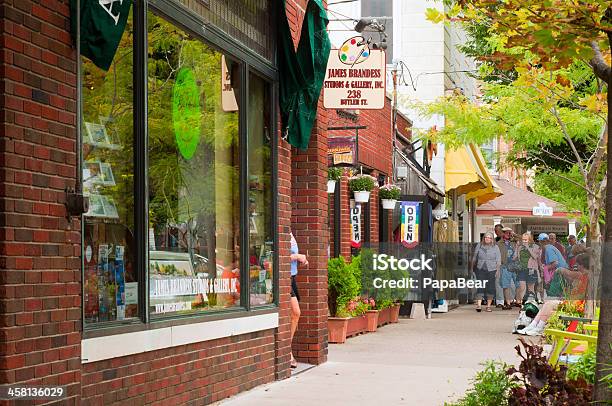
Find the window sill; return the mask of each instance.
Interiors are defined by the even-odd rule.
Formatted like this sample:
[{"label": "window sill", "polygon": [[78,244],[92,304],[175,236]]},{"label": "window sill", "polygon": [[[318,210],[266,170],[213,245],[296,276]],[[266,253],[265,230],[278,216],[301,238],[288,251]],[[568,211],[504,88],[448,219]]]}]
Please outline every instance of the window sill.
[{"label": "window sill", "polygon": [[235,316],[243,315],[243,317],[226,318],[188,324],[180,323],[173,325],[149,325],[153,328],[148,329],[143,325],[139,326],[142,331],[136,331],[96,337],[86,338],[81,341],[81,360],[83,364],[141,353],[227,337],[276,328],[278,327],[278,309],[236,313]]}]

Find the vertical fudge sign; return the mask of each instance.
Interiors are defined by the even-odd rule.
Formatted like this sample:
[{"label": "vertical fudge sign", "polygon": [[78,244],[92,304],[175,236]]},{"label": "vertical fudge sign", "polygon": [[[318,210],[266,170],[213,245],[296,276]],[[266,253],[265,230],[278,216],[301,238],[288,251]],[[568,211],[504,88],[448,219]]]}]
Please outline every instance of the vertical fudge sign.
[{"label": "vertical fudge sign", "polygon": [[361,205],[356,205],[350,208],[351,235],[351,246],[354,248],[360,248],[361,244]]},{"label": "vertical fudge sign", "polygon": [[384,103],[386,82],[385,61],[385,53],[381,50],[370,50],[367,43],[363,37],[358,36],[349,39],[338,50],[332,50],[329,57],[324,84],[324,107],[328,109],[383,109]]}]

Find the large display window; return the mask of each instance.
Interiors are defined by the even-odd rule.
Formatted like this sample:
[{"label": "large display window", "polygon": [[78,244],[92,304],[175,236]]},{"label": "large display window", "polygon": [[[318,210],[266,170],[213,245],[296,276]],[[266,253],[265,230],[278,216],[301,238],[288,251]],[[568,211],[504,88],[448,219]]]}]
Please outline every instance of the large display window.
[{"label": "large display window", "polygon": [[275,132],[273,94],[274,69],[261,69],[261,62],[254,57],[257,70],[251,65],[249,53],[221,51],[236,48],[219,46],[219,37],[210,40],[189,30],[191,24],[179,24],[181,13],[167,17],[159,9],[139,10],[135,7],[134,13],[142,12],[141,18],[130,16],[121,44],[109,71],[102,71],[85,58],[81,58],[81,161],[84,193],[90,198],[90,208],[83,218],[83,265],[84,323],[86,329],[166,320],[176,318],[243,312],[276,304],[275,204],[274,193]]}]

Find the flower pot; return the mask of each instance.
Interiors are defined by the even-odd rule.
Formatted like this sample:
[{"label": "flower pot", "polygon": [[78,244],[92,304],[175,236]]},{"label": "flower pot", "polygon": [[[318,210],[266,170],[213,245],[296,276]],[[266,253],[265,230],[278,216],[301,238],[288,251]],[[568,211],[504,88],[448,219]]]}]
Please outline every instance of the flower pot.
[{"label": "flower pot", "polygon": [[380,327],[390,323],[390,313],[391,309],[388,307],[384,308],[379,311],[378,326]]},{"label": "flower pot", "polygon": [[382,205],[383,209],[390,210],[394,210],[396,205],[397,200],[393,199],[382,199]]},{"label": "flower pot", "polygon": [[343,343],[346,341],[347,333],[347,327],[349,318],[344,318],[328,317],[328,343]]},{"label": "flower pot", "polygon": [[362,316],[352,317],[348,319],[347,330],[346,336],[349,337],[355,336],[362,333],[366,332],[367,328],[367,320],[365,315],[360,315]]},{"label": "flower pot", "polygon": [[401,304],[397,303],[390,308],[390,322],[393,323],[397,323],[399,320],[399,315]]},{"label": "flower pot", "polygon": [[375,332],[377,328],[379,315],[379,311],[377,310],[368,310],[365,315],[366,315],[367,325],[367,332]]},{"label": "flower pot", "polygon": [[370,191],[354,191],[354,198],[356,203],[367,203],[369,200],[370,195]]},{"label": "flower pot", "polygon": [[336,180],[328,180],[327,183],[327,193],[333,193],[335,192],[336,184]]}]

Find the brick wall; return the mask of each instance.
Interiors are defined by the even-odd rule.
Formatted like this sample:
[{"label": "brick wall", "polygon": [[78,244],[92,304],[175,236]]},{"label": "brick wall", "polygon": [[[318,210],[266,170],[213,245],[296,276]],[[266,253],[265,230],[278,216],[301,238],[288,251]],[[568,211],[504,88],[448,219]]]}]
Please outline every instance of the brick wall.
[{"label": "brick wall", "polygon": [[275,333],[269,330],[200,343],[87,364],[83,365],[82,388],[82,405],[103,405],[127,403],[137,405],[158,402],[169,405],[185,404],[197,399],[199,404],[209,404],[275,379]]},{"label": "brick wall", "polygon": [[297,280],[300,297],[301,318],[293,343],[294,353],[297,359],[313,364],[319,364],[327,361],[327,318],[328,314],[327,299],[327,269],[329,238],[327,226],[328,219],[327,172],[327,112],[322,106],[322,98],[320,98],[317,114],[308,149],[304,151],[292,149],[292,229],[299,246],[300,252],[308,256],[309,267],[299,269]]},{"label": "brick wall", "polygon": [[286,8],[285,10],[287,19],[288,19],[294,45],[296,50],[299,43],[302,27],[308,0],[286,0]]},{"label": "brick wall", "polygon": [[279,179],[280,328],[82,365],[80,360],[81,324],[81,226],[77,220],[67,221],[65,209],[65,188],[74,186],[76,175],[76,56],[68,33],[69,21],[68,0],[1,0],[0,5],[0,41],[2,45],[0,66],[0,212],[0,384],[21,383],[32,385],[67,385],[70,398],[62,404],[145,404],[162,398],[165,404],[176,404],[192,399],[214,401],[260,384],[289,376],[289,234],[291,218],[291,151],[284,141],[280,141],[278,173]]},{"label": "brick wall", "polygon": [[67,385],[72,402],[77,404],[80,392],[80,325],[81,321],[80,246],[79,221],[67,222],[65,210],[65,187],[74,186],[76,171],[75,137],[76,109],[76,73],[75,57],[67,29],[68,1],[5,0],[0,2],[1,30],[1,85],[0,196],[0,352],[0,383],[22,383],[46,385]]},{"label": "brick wall", "polygon": [[[358,131],[359,163],[386,175],[391,176],[392,160],[392,112],[390,99],[386,96],[384,108],[379,110],[360,110],[356,121],[349,120],[338,115],[336,111],[330,110],[328,124],[331,127],[354,126],[367,126],[367,128]],[[355,130],[335,130],[328,135],[331,136],[355,136]]]}]

